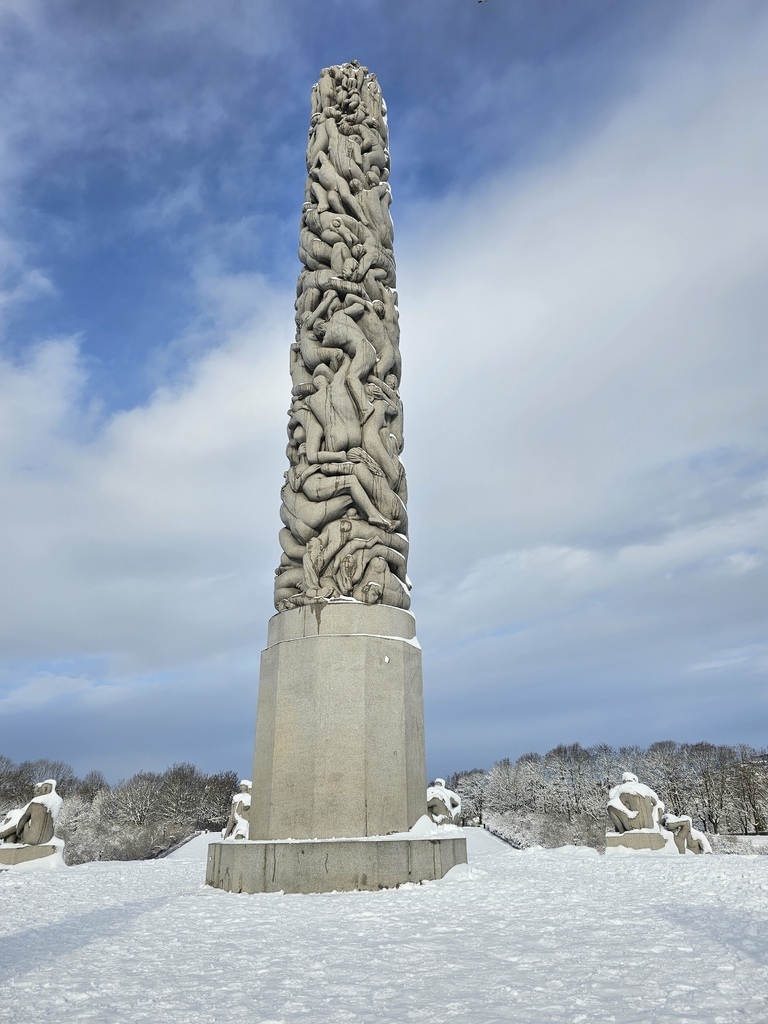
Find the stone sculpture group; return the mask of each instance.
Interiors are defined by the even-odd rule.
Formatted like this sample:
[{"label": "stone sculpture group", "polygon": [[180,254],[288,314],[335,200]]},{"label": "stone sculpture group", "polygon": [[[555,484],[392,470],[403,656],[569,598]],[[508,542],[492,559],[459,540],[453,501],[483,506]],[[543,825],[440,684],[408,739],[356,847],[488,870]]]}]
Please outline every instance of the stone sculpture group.
[{"label": "stone sculpture group", "polygon": [[638,851],[658,851],[675,847],[680,854],[691,853],[696,854],[711,853],[712,849],[705,835],[693,827],[691,816],[677,816],[666,812],[664,804],[653,790],[639,782],[634,774],[627,772],[622,775],[622,782],[610,790],[607,809],[613,830],[606,833],[606,849],[621,848]]},{"label": "stone sculpture group", "polygon": [[279,612],[317,601],[347,599],[408,609],[410,602],[406,565],[408,552],[405,473],[399,457],[403,446],[398,313],[393,246],[386,109],[376,77],[356,61],[324,69],[312,92],[312,111],[307,152],[307,182],[301,222],[299,254],[303,267],[297,285],[295,341],[291,348],[292,403],[289,413],[287,456],[290,464],[282,491],[280,542],[283,552],[276,574],[275,605]]},{"label": "stone sculpture group", "polygon": [[461,800],[459,795],[451,790],[447,789],[444,779],[437,778],[432,786],[427,787],[427,813],[435,824],[454,824],[458,821],[461,811]]},{"label": "stone sculpture group", "polygon": [[55,828],[63,802],[56,789],[56,780],[48,779],[35,785],[33,797],[25,806],[9,810],[0,824],[0,865],[9,866],[53,854],[63,848],[63,841],[54,838]]}]

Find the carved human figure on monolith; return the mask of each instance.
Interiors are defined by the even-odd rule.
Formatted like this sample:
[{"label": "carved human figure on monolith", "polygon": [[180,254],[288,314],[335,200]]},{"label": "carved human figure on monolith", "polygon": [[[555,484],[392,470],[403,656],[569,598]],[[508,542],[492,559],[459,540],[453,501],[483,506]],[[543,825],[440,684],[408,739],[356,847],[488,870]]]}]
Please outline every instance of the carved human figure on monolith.
[{"label": "carved human figure on monolith", "polygon": [[[324,69],[312,95],[312,113],[307,151],[307,179],[298,253],[303,265],[297,284],[296,341],[291,350],[291,374],[295,391],[288,424],[290,466],[282,493],[283,556],[275,577],[275,604],[279,612],[312,603],[354,599],[408,609],[410,602],[407,572],[407,490],[402,462],[402,410],[398,393],[400,374],[399,330],[390,202],[388,137],[383,100],[375,76],[356,62]],[[353,537],[344,551],[335,544],[336,523],[355,516],[377,532],[375,537]]]}]

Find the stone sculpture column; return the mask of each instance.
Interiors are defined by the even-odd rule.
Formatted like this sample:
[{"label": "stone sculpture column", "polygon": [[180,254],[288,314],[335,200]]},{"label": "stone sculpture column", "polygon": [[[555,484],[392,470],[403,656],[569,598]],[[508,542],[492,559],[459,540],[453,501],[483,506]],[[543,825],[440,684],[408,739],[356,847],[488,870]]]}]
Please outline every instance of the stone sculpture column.
[{"label": "stone sculpture column", "polygon": [[[275,608],[261,662],[249,843],[212,851],[207,881],[225,888],[315,890],[326,888],[370,888],[436,876],[466,858],[464,839],[430,840],[429,866],[421,869],[411,840],[402,849],[401,867],[383,868],[378,860],[395,857],[396,843],[369,844],[355,860],[315,878],[307,863],[340,864],[332,843],[279,845],[286,840],[361,839],[408,831],[426,812],[421,654],[409,608],[407,490],[403,463],[403,412],[399,392],[401,367],[385,104],[375,75],[355,61],[324,69],[312,92],[305,198],[301,217],[294,343],[290,347],[291,398],[279,537],[282,553],[275,580]],[[305,845],[304,879],[278,867]],[[259,870],[249,849],[258,842]]]},{"label": "stone sculpture column", "polygon": [[299,255],[303,265],[297,284],[295,341],[291,348],[292,405],[289,413],[287,454],[289,463],[282,492],[282,556],[276,573],[275,604],[278,611],[343,599],[408,609],[410,602],[406,565],[408,552],[405,472],[400,457],[403,446],[399,334],[387,141],[386,110],[375,76],[355,62],[325,69],[312,95],[312,113],[307,152],[307,177],[301,222]]}]

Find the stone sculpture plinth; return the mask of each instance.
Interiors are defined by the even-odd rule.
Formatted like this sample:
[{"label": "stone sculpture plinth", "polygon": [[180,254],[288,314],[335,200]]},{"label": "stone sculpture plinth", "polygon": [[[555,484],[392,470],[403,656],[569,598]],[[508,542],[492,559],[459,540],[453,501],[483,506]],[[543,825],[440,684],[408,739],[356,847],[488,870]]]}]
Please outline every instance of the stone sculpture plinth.
[{"label": "stone sculpture plinth", "polygon": [[370,891],[396,887],[402,883],[441,879],[452,867],[466,863],[466,840],[462,837],[422,837],[399,836],[311,841],[225,843],[210,843],[207,870],[207,883],[228,891],[249,893],[266,892],[310,893],[357,890]]},{"label": "stone sculpture plinth", "polygon": [[64,844],[59,840],[56,844],[52,843],[39,845],[18,845],[8,844],[0,845],[0,869],[11,867],[48,857],[61,852]]},{"label": "stone sculpture plinth", "polygon": [[308,605],[276,615],[270,620],[267,649],[262,653],[253,779],[258,780],[252,798],[250,839],[359,837],[407,831],[425,810],[425,776],[421,652],[415,639],[415,620],[409,612],[383,605],[368,606],[352,603]]},{"label": "stone sculpture plinth", "polygon": [[659,831],[645,831],[634,830],[623,833],[615,833],[607,832],[605,837],[606,849],[622,848],[638,852],[647,851],[658,852],[667,848],[667,843],[664,835]]},{"label": "stone sculpture plinth", "polygon": [[403,462],[403,411],[399,391],[401,367],[385,104],[375,75],[354,61],[324,69],[313,91],[299,251],[302,263],[295,306],[296,335],[290,351],[291,394],[279,540],[283,549],[275,580],[275,608],[261,662],[249,840],[211,845],[206,880],[211,885],[236,891],[314,892],[335,889],[375,888],[440,877],[467,856],[464,837],[418,838],[406,834],[427,811],[420,648],[409,609],[407,488]]}]

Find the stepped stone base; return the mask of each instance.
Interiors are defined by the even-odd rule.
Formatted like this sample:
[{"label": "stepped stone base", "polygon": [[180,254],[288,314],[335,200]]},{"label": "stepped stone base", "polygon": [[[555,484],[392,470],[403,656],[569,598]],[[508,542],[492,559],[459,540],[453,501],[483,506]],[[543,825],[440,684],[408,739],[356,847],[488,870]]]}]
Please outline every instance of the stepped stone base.
[{"label": "stepped stone base", "polygon": [[361,839],[337,839],[313,841],[256,841],[214,842],[209,845],[206,884],[231,892],[258,893],[262,892],[315,893],[392,888],[405,883],[440,879],[453,867],[467,862],[465,837],[426,838],[373,837]]},{"label": "stepped stone base", "polygon": [[41,845],[0,845],[0,869],[32,861],[55,854],[60,848],[52,844],[43,844]]},{"label": "stepped stone base", "polygon": [[622,847],[633,850],[642,851],[659,851],[664,849],[666,845],[665,836],[658,832],[629,831],[624,833],[606,833],[606,848],[613,848]]}]

